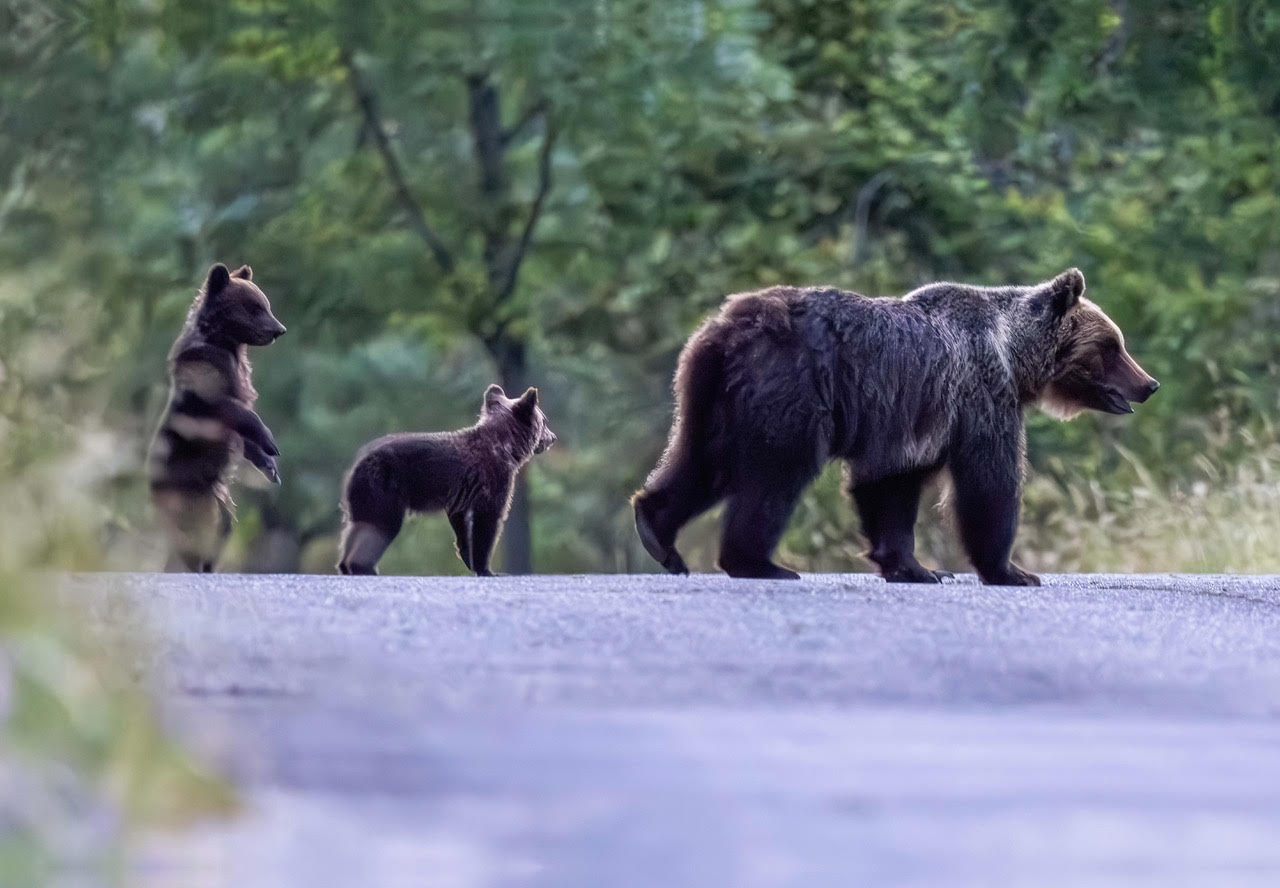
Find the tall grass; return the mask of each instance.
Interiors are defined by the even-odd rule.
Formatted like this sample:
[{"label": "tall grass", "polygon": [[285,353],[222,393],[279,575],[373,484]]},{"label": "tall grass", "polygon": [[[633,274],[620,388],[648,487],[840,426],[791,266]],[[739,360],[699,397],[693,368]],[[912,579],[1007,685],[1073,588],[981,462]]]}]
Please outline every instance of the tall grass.
[{"label": "tall grass", "polygon": [[1196,457],[1191,478],[1162,484],[1136,459],[1129,457],[1134,483],[1129,486],[1106,486],[1096,479],[1064,486],[1040,475],[1029,480],[1019,551],[1030,569],[1054,572],[1100,571],[1147,572],[1280,573],[1280,440],[1263,440],[1244,430],[1239,435],[1249,444],[1243,456],[1224,461],[1209,450]]},{"label": "tall grass", "polygon": [[[23,324],[12,290],[0,290],[0,461],[0,722],[0,884],[18,886],[56,884],[109,885],[125,879],[124,850],[133,831],[148,825],[176,823],[190,817],[231,810],[233,799],[225,785],[207,775],[159,728],[144,685],[130,671],[146,641],[143,631],[88,634],[76,603],[59,593],[59,571],[99,569],[108,563],[101,532],[112,523],[106,490],[131,452],[96,419],[94,385],[68,381],[62,359],[52,361],[40,342],[55,336],[45,324],[39,329]],[[56,356],[76,348],[75,325],[58,327]],[[141,615],[125,613],[124,625],[141,627]],[[115,615],[128,605],[111,603]]]}]

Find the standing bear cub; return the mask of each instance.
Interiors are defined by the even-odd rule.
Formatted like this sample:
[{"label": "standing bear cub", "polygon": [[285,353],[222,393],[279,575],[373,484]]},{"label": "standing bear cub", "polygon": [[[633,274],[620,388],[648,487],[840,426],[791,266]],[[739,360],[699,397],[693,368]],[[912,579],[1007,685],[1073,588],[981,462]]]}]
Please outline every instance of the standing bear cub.
[{"label": "standing bear cub", "polygon": [[951,472],[960,537],[983,583],[1038,586],[1039,579],[1009,561],[1019,516],[1024,450],[1023,408],[1034,404],[1064,420],[1086,409],[1125,415],[1159,387],[1126,352],[1122,333],[1097,305],[1082,297],[1086,280],[1073,268],[1044,284],[994,288],[936,282],[898,299],[873,299],[835,289],[780,287],[728,297],[720,312],[694,333],[681,353],[675,378],[676,414],[664,456],[633,500],[637,530],[647,552],[673,574],[688,571],[674,544],[680,527],[721,500],[727,498],[719,566],[733,577],[798,578],[770,558],[800,495],[830,459],[844,460],[847,484],[871,547],[868,555],[889,582],[938,582],[941,574],[924,568],[914,556],[914,528],[923,484],[945,467]]},{"label": "standing bear cub", "polygon": [[478,422],[470,428],[444,433],[394,434],[378,438],[362,448],[346,478],[342,500],[344,522],[338,571],[343,574],[376,574],[376,564],[401,529],[406,512],[445,511],[455,533],[458,553],[465,566],[479,576],[491,576],[490,556],[510,507],[516,473],[535,455],[551,447],[557,440],[538,404],[538,391],[531,387],[518,399],[509,399],[497,384],[487,388]]},{"label": "standing bear cub", "polygon": [[227,484],[234,458],[241,454],[274,483],[280,483],[276,458],[280,454],[272,434],[253,409],[257,394],[252,385],[247,346],[267,346],[287,330],[273,315],[265,294],[252,281],[252,270],[246,265],[231,273],[224,264],[215,264],[193,303],[181,333],[169,353],[170,399],[148,454],[152,503],[162,518],[171,543],[170,568],[211,573],[230,533],[233,507]]}]

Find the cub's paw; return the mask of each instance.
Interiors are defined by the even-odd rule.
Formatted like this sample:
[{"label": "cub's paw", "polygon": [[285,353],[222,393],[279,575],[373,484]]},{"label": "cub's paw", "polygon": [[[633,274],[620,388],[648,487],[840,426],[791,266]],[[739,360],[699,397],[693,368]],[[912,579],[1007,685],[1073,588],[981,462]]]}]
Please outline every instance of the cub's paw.
[{"label": "cub's paw", "polygon": [[268,455],[258,467],[259,471],[270,481],[276,485],[281,485],[281,480],[276,457]]}]

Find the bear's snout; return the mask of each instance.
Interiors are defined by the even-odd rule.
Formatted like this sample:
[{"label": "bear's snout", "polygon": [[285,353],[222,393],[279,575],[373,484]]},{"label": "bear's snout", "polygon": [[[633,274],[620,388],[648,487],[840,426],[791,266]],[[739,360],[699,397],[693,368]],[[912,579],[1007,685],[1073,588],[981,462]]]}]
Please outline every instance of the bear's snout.
[{"label": "bear's snout", "polygon": [[1136,399],[1139,403],[1144,402],[1160,388],[1160,384],[1158,380],[1150,378],[1144,387],[1142,395]]},{"label": "bear's snout", "polygon": [[1159,389],[1160,383],[1153,378],[1143,374],[1143,378],[1130,385],[1123,388],[1128,401],[1135,403],[1144,403]]}]

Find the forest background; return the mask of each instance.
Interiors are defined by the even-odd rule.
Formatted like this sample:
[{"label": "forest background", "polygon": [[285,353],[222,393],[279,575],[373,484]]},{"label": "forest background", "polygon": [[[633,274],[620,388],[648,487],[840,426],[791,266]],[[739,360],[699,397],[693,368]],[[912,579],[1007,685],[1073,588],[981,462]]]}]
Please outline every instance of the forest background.
[{"label": "forest background", "polygon": [[[504,538],[507,571],[569,572],[655,570],[636,543],[627,501],[661,451],[671,419],[671,374],[683,339],[728,293],[780,283],[829,284],[883,297],[941,278],[984,284],[1040,282],[1072,264],[1085,270],[1091,294],[1124,328],[1132,352],[1165,386],[1132,417],[1030,418],[1029,466],[1019,558],[1035,570],[1278,570],[1280,529],[1280,326],[1280,10],[1258,1],[745,2],[602,0],[559,2],[10,0],[0,10],[0,426],[11,551],[66,519],[53,490],[76,485],[81,519],[110,567],[157,567],[163,560],[145,495],[144,454],[166,397],[165,356],[210,262],[250,263],[290,335],[253,355],[260,412],[281,443],[283,486],[270,489],[244,468],[235,536],[224,570],[332,571],[341,478],[359,444],[388,431],[458,428],[474,420],[485,384],[537,385],[561,444],[531,464]],[[865,570],[856,523],[833,468],[805,496],[779,558],[803,570]],[[388,572],[462,573],[443,518],[414,523],[382,563]],[[942,509],[927,507],[920,549],[925,560],[963,570]],[[717,525],[710,516],[689,529],[685,544],[695,568],[712,569]]]}]

